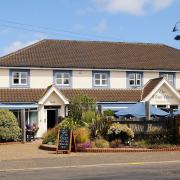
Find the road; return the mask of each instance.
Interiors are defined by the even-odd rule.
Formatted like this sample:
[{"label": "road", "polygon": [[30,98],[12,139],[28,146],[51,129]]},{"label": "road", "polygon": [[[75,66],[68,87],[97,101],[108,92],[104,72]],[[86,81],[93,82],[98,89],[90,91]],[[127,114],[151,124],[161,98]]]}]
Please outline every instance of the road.
[{"label": "road", "polygon": [[47,158],[20,160],[0,161],[0,180],[9,180],[13,179],[18,180],[50,180],[48,179],[55,180],[96,180],[120,180],[118,179],[129,180],[142,180],[151,179],[153,180],[180,179],[180,152],[163,152],[161,153],[126,153],[88,154],[84,154],[72,155],[64,157],[60,155],[59,158]]}]

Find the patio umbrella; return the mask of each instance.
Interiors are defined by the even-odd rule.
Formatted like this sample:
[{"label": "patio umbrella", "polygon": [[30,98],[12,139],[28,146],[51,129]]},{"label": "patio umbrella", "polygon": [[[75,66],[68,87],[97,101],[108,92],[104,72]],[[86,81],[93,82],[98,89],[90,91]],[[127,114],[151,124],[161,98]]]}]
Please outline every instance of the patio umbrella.
[{"label": "patio umbrella", "polygon": [[180,110],[173,112],[174,115],[180,115]]},{"label": "patio umbrella", "polygon": [[[146,116],[145,111],[145,104],[143,103],[138,103],[132,106],[127,108],[128,109],[123,109],[115,113],[115,115],[119,117],[122,116],[129,116],[140,117],[144,117]],[[150,104],[150,109],[151,115],[160,116],[167,116],[170,114],[162,110],[151,105]]]}]

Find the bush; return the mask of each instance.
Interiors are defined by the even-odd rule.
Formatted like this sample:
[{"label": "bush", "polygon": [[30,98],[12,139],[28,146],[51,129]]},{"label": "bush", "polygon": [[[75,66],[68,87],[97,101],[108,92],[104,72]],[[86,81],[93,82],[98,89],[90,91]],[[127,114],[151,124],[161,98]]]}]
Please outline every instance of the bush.
[{"label": "bush", "polygon": [[58,129],[56,128],[54,128],[49,130],[43,135],[43,139],[42,144],[56,144],[57,143],[57,139]]},{"label": "bush", "polygon": [[62,129],[66,129],[67,128],[72,130],[76,130],[79,126],[80,127],[82,123],[80,123],[82,122],[71,118],[65,118],[62,122],[58,124],[55,128]]},{"label": "bush", "polygon": [[91,123],[96,119],[96,115],[95,111],[87,110],[89,111],[84,111],[82,114],[82,119],[83,123],[87,126]]},{"label": "bush", "polygon": [[112,110],[108,109],[109,110],[106,110],[103,112],[104,116],[114,116],[114,112]]},{"label": "bush", "polygon": [[122,143],[123,142],[119,139],[116,139],[110,142],[110,147],[113,148],[117,148],[121,147]]},{"label": "bush", "polygon": [[79,128],[76,130],[75,138],[76,136],[76,143],[84,143],[88,141],[89,139],[89,130],[87,128],[83,127]]},{"label": "bush", "polygon": [[124,144],[129,144],[130,142],[129,140],[133,138],[134,138],[134,133],[131,129],[126,126],[128,125],[124,125],[117,123],[113,123],[108,130],[108,133],[107,133],[109,136],[110,141],[117,139],[121,139]]},{"label": "bush", "polygon": [[15,141],[17,141],[19,138],[21,134],[21,130],[18,125],[17,120],[14,114],[8,110],[0,110],[0,142]]},{"label": "bush", "polygon": [[91,138],[103,137],[106,139],[107,137],[107,133],[110,126],[110,124],[111,122],[104,117],[100,116],[97,115],[96,118],[89,126]]},{"label": "bush", "polygon": [[98,148],[109,148],[109,142],[102,138],[99,138],[95,140],[94,143],[95,147]]}]

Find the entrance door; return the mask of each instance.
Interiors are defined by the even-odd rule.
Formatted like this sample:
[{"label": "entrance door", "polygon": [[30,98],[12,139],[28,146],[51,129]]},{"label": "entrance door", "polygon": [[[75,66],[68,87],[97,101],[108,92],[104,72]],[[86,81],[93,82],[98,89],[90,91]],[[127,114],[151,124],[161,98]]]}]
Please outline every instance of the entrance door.
[{"label": "entrance door", "polygon": [[47,110],[47,129],[50,129],[55,127],[57,120],[57,110],[55,109],[51,110]]}]

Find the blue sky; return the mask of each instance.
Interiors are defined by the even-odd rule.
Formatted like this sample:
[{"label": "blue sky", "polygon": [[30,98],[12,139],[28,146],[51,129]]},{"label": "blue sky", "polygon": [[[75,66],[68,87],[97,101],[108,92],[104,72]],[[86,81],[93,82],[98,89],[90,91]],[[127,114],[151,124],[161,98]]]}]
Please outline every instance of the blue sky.
[{"label": "blue sky", "polygon": [[[0,2],[0,56],[1,56],[38,41],[45,38],[54,39],[64,39],[87,40],[117,41],[124,42],[138,42],[159,43],[163,43],[179,49],[180,47],[180,41],[175,41],[174,38],[180,31],[174,33],[171,31],[176,21],[180,21],[180,0],[75,0],[25,0],[8,0]],[[180,24],[177,25],[180,30]]]}]

